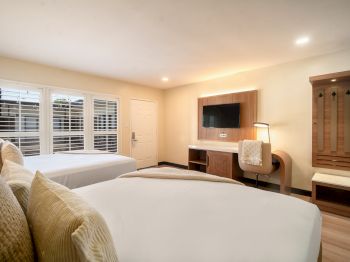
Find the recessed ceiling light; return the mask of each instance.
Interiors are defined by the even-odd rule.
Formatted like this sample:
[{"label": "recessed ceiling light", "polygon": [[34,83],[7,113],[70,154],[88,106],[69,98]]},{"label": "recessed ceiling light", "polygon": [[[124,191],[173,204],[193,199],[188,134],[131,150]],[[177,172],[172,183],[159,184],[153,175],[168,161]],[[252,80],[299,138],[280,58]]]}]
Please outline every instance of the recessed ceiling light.
[{"label": "recessed ceiling light", "polygon": [[331,82],[336,82],[338,80],[336,79],[331,79]]},{"label": "recessed ceiling light", "polygon": [[306,36],[298,38],[295,42],[295,44],[300,46],[303,45],[304,45],[310,42],[310,38]]},{"label": "recessed ceiling light", "polygon": [[161,81],[162,80],[164,82],[168,82],[169,80],[169,78],[167,77],[162,77]]}]

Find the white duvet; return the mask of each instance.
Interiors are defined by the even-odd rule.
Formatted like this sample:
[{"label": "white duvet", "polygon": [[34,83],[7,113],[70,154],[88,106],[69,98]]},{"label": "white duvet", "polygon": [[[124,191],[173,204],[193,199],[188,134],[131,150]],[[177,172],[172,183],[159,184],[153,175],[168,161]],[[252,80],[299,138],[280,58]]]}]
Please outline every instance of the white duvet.
[{"label": "white duvet", "polygon": [[24,158],[24,166],[34,173],[38,170],[42,172],[47,177],[56,182],[71,188],[75,188],[113,179],[122,174],[128,173],[136,170],[136,160],[132,158],[114,154],[94,153],[73,153],[40,155],[34,156],[28,156]]},{"label": "white duvet", "polygon": [[[279,262],[283,261],[304,262],[317,261],[321,235],[321,218],[319,209],[315,205],[292,197],[235,184],[201,181],[145,178],[119,178],[73,190],[99,211],[106,220],[113,237],[120,262],[214,262],[253,261]],[[167,172],[180,172],[172,169],[163,169]]]}]

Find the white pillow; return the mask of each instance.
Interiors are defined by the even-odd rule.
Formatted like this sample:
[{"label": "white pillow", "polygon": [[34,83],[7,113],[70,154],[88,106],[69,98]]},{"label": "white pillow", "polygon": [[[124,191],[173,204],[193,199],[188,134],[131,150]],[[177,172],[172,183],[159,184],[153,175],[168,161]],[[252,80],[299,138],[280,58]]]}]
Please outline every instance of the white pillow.
[{"label": "white pillow", "polygon": [[20,165],[23,165],[24,163],[23,155],[20,150],[19,148],[18,148],[12,143],[8,141],[6,141],[2,144],[1,151],[1,155],[2,163],[4,163],[6,159],[16,163]]}]

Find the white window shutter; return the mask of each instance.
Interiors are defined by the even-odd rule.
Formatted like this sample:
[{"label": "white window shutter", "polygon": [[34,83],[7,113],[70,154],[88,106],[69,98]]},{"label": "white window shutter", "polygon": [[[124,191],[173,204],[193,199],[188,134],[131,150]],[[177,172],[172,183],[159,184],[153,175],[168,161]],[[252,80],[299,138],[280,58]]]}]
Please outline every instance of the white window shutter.
[{"label": "white window shutter", "polygon": [[53,152],[63,151],[78,150],[84,149],[84,96],[74,96],[62,94],[53,94],[51,99],[52,103],[52,127],[53,131],[52,144]]},{"label": "white window shutter", "polygon": [[19,147],[24,155],[36,155],[40,154],[40,138],[39,134],[40,128],[40,106],[41,92],[38,90],[30,90],[8,87],[0,87],[0,137],[5,140],[9,140]]},{"label": "white window shutter", "polygon": [[107,151],[114,152],[118,152],[118,100],[109,100],[93,98],[94,110],[94,149],[102,150]]}]

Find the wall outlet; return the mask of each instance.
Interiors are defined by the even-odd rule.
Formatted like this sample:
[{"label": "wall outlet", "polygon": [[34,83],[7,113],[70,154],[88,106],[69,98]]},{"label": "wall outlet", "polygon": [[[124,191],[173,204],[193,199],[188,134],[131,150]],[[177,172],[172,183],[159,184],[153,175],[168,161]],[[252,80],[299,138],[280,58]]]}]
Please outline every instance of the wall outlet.
[{"label": "wall outlet", "polygon": [[226,138],[227,136],[227,134],[225,133],[220,133],[219,136],[221,138]]}]

